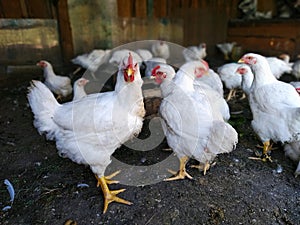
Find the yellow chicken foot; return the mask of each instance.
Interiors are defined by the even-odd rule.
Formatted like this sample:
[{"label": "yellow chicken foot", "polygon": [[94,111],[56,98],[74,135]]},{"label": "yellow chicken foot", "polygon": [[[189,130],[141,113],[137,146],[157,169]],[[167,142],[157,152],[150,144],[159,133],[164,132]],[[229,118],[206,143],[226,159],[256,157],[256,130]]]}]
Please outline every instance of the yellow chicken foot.
[{"label": "yellow chicken foot", "polygon": [[227,103],[232,97],[234,97],[236,93],[236,90],[234,89],[230,89],[229,93],[226,99]]},{"label": "yellow chicken foot", "polygon": [[180,167],[178,172],[173,171],[171,170],[167,170],[174,175],[176,176],[164,179],[164,181],[171,181],[175,180],[184,179],[186,177],[190,178],[188,179],[193,179],[191,175],[190,175],[186,172],[186,168],[185,167],[187,162],[189,158],[187,156],[183,156],[185,157],[180,158]]},{"label": "yellow chicken foot", "polygon": [[108,184],[118,183],[118,181],[111,180],[111,178],[117,175],[120,171],[118,171],[108,176],[103,176],[99,178],[97,175],[96,178],[98,180],[97,187],[101,186],[102,191],[104,196],[104,208],[103,212],[104,214],[107,210],[109,203],[113,202],[117,202],[129,205],[133,204],[132,203],[128,201],[118,197],[116,195],[126,190],[126,189],[113,190],[109,190],[107,183]]},{"label": "yellow chicken foot", "polygon": [[272,162],[271,156],[267,153],[272,149],[272,144],[270,144],[270,141],[267,141],[263,143],[263,147],[262,154],[256,153],[257,157],[249,157],[249,159],[258,160],[260,160],[264,162],[268,161]]},{"label": "yellow chicken foot", "polygon": [[201,171],[203,171],[203,174],[206,175],[206,173],[209,169],[211,165],[210,164],[207,160],[205,163],[206,164],[201,163],[198,165],[191,165],[192,168],[196,168],[200,170]]}]

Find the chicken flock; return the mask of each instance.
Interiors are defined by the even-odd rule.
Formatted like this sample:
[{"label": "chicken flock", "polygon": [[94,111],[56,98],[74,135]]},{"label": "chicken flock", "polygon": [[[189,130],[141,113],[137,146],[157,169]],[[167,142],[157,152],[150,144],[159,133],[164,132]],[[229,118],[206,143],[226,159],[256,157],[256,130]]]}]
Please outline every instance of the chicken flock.
[{"label": "chicken flock", "polygon": [[[281,143],[286,156],[299,163],[295,171],[296,176],[300,174],[300,98],[296,88],[297,82],[289,84],[278,80],[283,73],[298,74],[294,71],[297,66],[290,63],[288,59],[280,59],[273,57],[266,57],[253,53],[247,53],[237,62],[227,63],[213,70],[204,59],[207,55],[205,43],[188,47],[181,53],[184,61],[178,69],[167,63],[172,54],[166,41],[158,41],[153,43],[150,49],[95,50],[88,54],[77,56],[72,62],[92,72],[93,79],[97,79],[96,72],[101,73],[98,68],[105,62],[118,67],[118,71],[111,91],[86,94],[85,87],[90,81],[83,77],[75,81],[72,88],[70,77],[56,75],[50,63],[44,60],[36,64],[44,70],[44,82],[33,80],[28,89],[27,97],[34,116],[33,124],[41,135],[45,134],[47,139],[55,141],[59,155],[71,159],[74,163],[89,165],[97,180],[97,186],[101,187],[104,197],[103,213],[107,211],[110,202],[117,202],[129,205],[133,203],[116,196],[126,189],[110,190],[108,185],[119,182],[112,178],[123,171],[116,171],[108,177],[104,175],[106,169],[111,162],[111,156],[122,144],[136,136],[141,132],[145,115],[144,99],[142,90],[142,86],[145,79],[156,83],[160,87],[162,100],[159,109],[159,114],[166,139],[169,146],[179,159],[180,165],[177,171],[169,171],[171,176],[164,181],[188,178],[193,178],[186,170],[186,164],[191,157],[200,163],[191,167],[198,168],[205,175],[217,156],[223,153],[229,153],[235,149],[238,142],[238,134],[234,127],[229,124],[230,112],[228,101],[235,97],[235,89],[242,89],[249,102],[253,118],[251,126],[263,144],[262,153],[252,158],[272,162],[271,155],[272,143]],[[73,95],[72,101],[62,101],[68,96]],[[224,96],[225,88],[230,90],[226,100]]]}]

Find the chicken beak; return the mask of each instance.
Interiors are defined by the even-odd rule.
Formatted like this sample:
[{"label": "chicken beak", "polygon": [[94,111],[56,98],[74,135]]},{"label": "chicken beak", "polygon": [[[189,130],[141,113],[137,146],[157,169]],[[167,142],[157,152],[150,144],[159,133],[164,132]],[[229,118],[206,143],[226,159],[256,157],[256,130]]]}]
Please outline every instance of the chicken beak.
[{"label": "chicken beak", "polygon": [[244,59],[242,58],[238,60],[238,63],[245,63]]},{"label": "chicken beak", "polygon": [[133,74],[133,70],[130,66],[130,68],[128,68],[127,73],[128,77],[129,77]]}]

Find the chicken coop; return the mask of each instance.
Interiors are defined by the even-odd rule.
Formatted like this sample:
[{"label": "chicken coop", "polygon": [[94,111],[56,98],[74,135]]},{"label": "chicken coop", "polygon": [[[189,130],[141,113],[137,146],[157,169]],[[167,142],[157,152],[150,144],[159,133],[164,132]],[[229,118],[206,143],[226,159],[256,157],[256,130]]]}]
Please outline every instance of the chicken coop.
[{"label": "chicken coop", "polygon": [[[91,2],[83,0],[49,0],[45,1],[31,0],[16,0],[10,1],[2,0],[0,4],[1,36],[1,44],[0,69],[2,78],[15,71],[27,69],[41,59],[47,59],[59,67],[70,65],[70,60],[77,55],[89,52],[93,49],[110,49],[132,41],[143,40],[161,39],[185,46],[197,45],[202,42],[206,42],[208,51],[211,56],[220,53],[216,47],[216,43],[229,42],[236,42],[245,52],[249,49],[256,49],[262,53],[272,55],[287,53],[295,57],[299,51],[299,22],[294,11],[290,13],[294,18],[280,18],[279,1],[272,0],[268,1],[257,1],[256,11],[261,13],[259,19],[251,19],[251,9],[246,9],[244,14],[239,6],[240,0],[223,1],[219,0],[210,1],[202,0],[171,1],[165,0],[161,1],[151,0],[119,0],[115,1],[105,0]],[[269,17],[265,19],[263,15],[269,13]]]},{"label": "chicken coop", "polygon": [[0,224],[46,224],[157,225],[204,224],[208,225],[245,224],[300,225],[300,196],[299,185],[300,163],[300,99],[300,0],[0,0],[0,166]]}]

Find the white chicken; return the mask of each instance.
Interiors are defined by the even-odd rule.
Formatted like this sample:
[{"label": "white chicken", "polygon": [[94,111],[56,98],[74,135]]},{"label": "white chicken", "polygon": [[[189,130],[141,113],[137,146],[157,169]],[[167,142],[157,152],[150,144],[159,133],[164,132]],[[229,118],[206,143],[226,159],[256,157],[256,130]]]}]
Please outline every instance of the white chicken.
[{"label": "white chicken", "polygon": [[161,90],[167,90],[160,106],[160,113],[163,119],[162,124],[169,146],[173,149],[180,161],[180,167],[177,176],[165,180],[171,180],[184,179],[185,177],[192,178],[186,171],[185,166],[189,158],[195,158],[200,164],[198,167],[202,169],[205,174],[211,163],[218,154],[223,153],[230,152],[234,149],[238,139],[236,131],[227,123],[223,121],[221,113],[215,118],[211,110],[209,101],[205,94],[194,90],[194,80],[196,76],[201,76],[208,71],[208,64],[202,60],[198,61],[189,62],[181,66],[174,79],[171,79],[166,72],[154,73],[157,83],[161,83]]},{"label": "white chicken", "polygon": [[126,49],[123,49],[119,50],[113,51],[111,56],[108,62],[117,65],[119,65],[122,61],[128,54],[128,52],[130,52],[132,56],[134,61],[138,63],[141,63],[143,61],[139,54],[131,50]]},{"label": "white chicken", "polygon": [[152,52],[154,57],[156,57],[163,58],[167,60],[168,59],[170,55],[170,51],[169,46],[165,41],[156,41],[152,44],[151,49]]},{"label": "white chicken", "polygon": [[219,93],[220,96],[223,96],[224,94],[223,84],[221,79],[220,77],[214,70],[210,69],[209,68],[208,73],[203,74],[203,76],[200,76],[195,79],[195,82],[199,82],[207,84],[209,86],[218,93]]},{"label": "white chicken", "polygon": [[272,74],[278,79],[285,73],[291,73],[292,71],[292,67],[287,63],[283,60],[276,57],[266,57],[267,60],[269,64]]},{"label": "white chicken", "polygon": [[86,94],[88,93],[86,93],[84,88],[87,83],[89,82],[89,80],[84,78],[80,78],[74,82],[73,87],[73,101],[80,99],[88,95]]},{"label": "white chicken", "polygon": [[110,158],[114,151],[125,142],[138,134],[141,130],[145,113],[141,86],[143,82],[140,75],[138,64],[134,62],[132,56],[130,55],[120,63],[117,79],[117,84],[115,90],[111,92],[91,94],[86,97],[76,101],[63,104],[59,104],[45,85],[38,81],[33,81],[28,94],[28,100],[34,114],[34,125],[40,134],[45,133],[48,140],[56,140],[56,146],[61,156],[67,157],[76,163],[89,165],[102,189],[104,196],[104,213],[106,212],[109,203],[114,201],[126,204],[132,203],[115,196],[126,189],[110,191],[107,184],[118,183],[110,179],[119,172],[117,172],[109,176],[104,176],[105,169],[111,162]]},{"label": "white chicken", "polygon": [[[201,96],[204,92],[208,99],[211,108],[213,113],[221,114],[224,120],[227,121],[230,119],[230,110],[228,105],[226,101],[220,93],[219,93],[210,86],[203,82],[202,81],[201,77],[196,77],[194,81],[194,88],[196,92],[199,91]],[[174,77],[176,73],[173,67],[169,65],[165,64],[158,64],[152,71],[152,76],[154,76],[158,79],[161,75],[159,74],[166,74],[166,76],[170,78]],[[168,95],[168,89],[161,89],[162,97],[163,98]],[[169,85],[169,86],[165,88],[171,88],[171,85]]]},{"label": "white chicken", "polygon": [[[241,65],[237,63],[228,63],[218,67],[217,71],[226,88],[229,89],[229,92],[226,99],[227,101],[231,100],[231,98],[235,97],[237,89],[241,89],[241,87],[242,77],[236,74],[236,71]],[[242,99],[246,97],[243,93]]]},{"label": "white chicken", "polygon": [[233,48],[236,44],[236,42],[225,42],[227,43],[222,43],[216,44],[216,45],[221,52],[223,53],[224,57],[224,59],[227,60],[225,61],[230,60],[231,55]]},{"label": "white chicken", "polygon": [[191,61],[203,59],[207,56],[206,48],[206,44],[204,43],[200,43],[199,46],[190,46],[184,49],[183,52],[182,52],[186,62]]},{"label": "white chicken", "polygon": [[41,67],[43,70],[44,79],[45,79],[44,83],[51,91],[57,95],[57,99],[61,99],[60,98],[69,96],[72,92],[72,88],[71,81],[69,77],[57,75],[54,73],[52,65],[48,62],[44,60],[42,60],[37,63],[37,66]]},{"label": "white chicken", "polygon": [[260,157],[263,161],[270,160],[269,152],[271,145],[270,141],[285,143],[286,142],[290,143],[291,142],[298,141],[300,137],[300,99],[298,93],[292,85],[279,81],[272,74],[270,67],[266,58],[258,54],[248,53],[243,56],[238,62],[245,63],[250,66],[254,76],[253,82],[249,94],[251,101],[249,101],[253,117],[251,124],[253,129],[259,137],[263,143],[263,151]]},{"label": "white chicken", "polygon": [[139,55],[143,61],[150,60],[152,57],[153,59],[153,54],[147,49],[136,49],[135,51],[138,55],[139,53]]},{"label": "white chicken", "polygon": [[293,160],[294,161],[298,162],[298,165],[294,173],[296,177],[300,175],[300,141],[296,141],[298,142],[285,143],[283,147],[285,152],[285,156]]},{"label": "white chicken", "polygon": [[248,97],[251,91],[252,84],[253,82],[254,76],[252,72],[250,67],[249,66],[245,64],[241,64],[241,66],[237,68],[236,73],[236,74],[240,75],[244,75],[240,77],[242,77],[241,87],[244,92]]},{"label": "white chicken", "polygon": [[150,78],[152,74],[151,70],[152,71],[158,64],[166,64],[166,60],[163,58],[153,57],[155,58],[149,59],[151,60],[144,61],[144,63],[146,67],[145,72],[145,77]]},{"label": "white chicken", "polygon": [[[108,57],[111,50],[110,49],[106,50],[98,49],[94,49],[93,51],[87,54],[78,55],[78,56],[70,61],[73,63],[79,65],[84,68],[89,70],[94,73],[95,73],[98,68],[105,60]],[[76,74],[77,70],[73,73]]]}]

